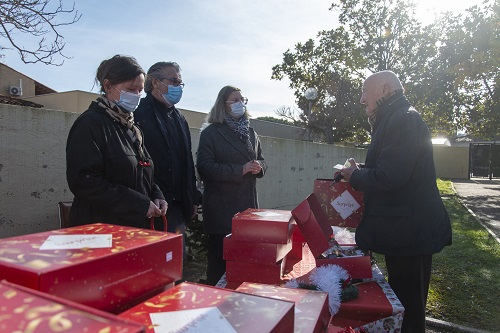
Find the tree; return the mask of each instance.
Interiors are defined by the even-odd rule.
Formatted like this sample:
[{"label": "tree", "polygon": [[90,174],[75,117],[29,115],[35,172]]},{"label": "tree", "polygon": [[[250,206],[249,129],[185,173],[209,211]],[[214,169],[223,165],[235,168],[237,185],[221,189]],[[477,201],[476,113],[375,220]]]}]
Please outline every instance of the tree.
[{"label": "tree", "polygon": [[[284,53],[283,63],[273,67],[272,79],[280,80],[286,75],[290,80],[290,86],[294,91],[297,103],[301,110],[307,110],[297,114],[290,109],[282,108],[280,115],[289,119],[298,124],[304,124],[317,133],[322,133],[326,142],[331,143],[338,141],[356,138],[364,142],[368,136],[366,119],[362,116],[361,107],[357,102],[359,95],[359,87],[361,82],[358,78],[360,74],[355,71],[362,66],[356,63],[362,60],[352,46],[346,31],[341,28],[329,31],[323,31],[318,34],[318,45],[311,39],[304,43],[298,43],[295,47],[295,53],[288,50]],[[315,87],[318,91],[318,95],[312,104],[312,112],[308,117],[309,102],[303,95],[305,90],[310,87]],[[346,63],[354,65],[346,67]]]},{"label": "tree", "polygon": [[[272,78],[280,80],[286,75],[290,80],[290,88],[294,89],[297,103],[302,110],[306,110],[303,92],[309,85],[318,88],[319,96],[315,103],[315,116],[309,126],[322,131],[327,141],[351,139],[361,143],[368,137],[366,118],[359,103],[361,82],[369,73],[387,69],[394,70],[404,82],[420,82],[429,66],[430,57],[436,49],[435,36],[424,30],[415,18],[413,2],[406,0],[388,0],[379,2],[370,0],[341,0],[333,4],[330,9],[339,12],[340,27],[334,30],[319,32],[317,46],[312,39],[303,44],[296,44],[294,53],[287,49],[284,55],[282,64],[274,66]],[[410,95],[429,92],[424,89],[417,89],[411,83],[405,87]],[[308,117],[301,115],[302,122],[307,123]]]},{"label": "tree", "polygon": [[258,117],[255,119],[265,121],[277,123],[281,124],[294,126],[294,124],[293,122],[286,119],[277,118],[273,117],[266,116],[262,117]]},{"label": "tree", "polygon": [[451,102],[454,112],[453,120],[459,128],[464,130],[470,135],[487,139],[492,139],[500,135],[500,77],[499,73],[500,65],[500,6],[498,2],[483,7],[475,6],[469,8],[464,16],[447,14],[437,21],[436,30],[441,32],[439,54],[436,58],[433,65],[436,79],[445,84],[447,89],[435,95],[442,100],[446,99]]},{"label": "tree", "polygon": [[[25,63],[35,63],[39,62],[59,66],[65,62],[56,62],[54,56],[58,54],[64,58],[69,58],[62,53],[65,46],[64,38],[59,32],[60,26],[70,25],[76,22],[80,19],[81,15],[75,10],[74,3],[71,9],[65,9],[61,0],[59,0],[57,5],[53,5],[50,0],[9,0],[5,1],[0,1],[0,49],[7,49],[9,44],[19,53],[21,60]],[[29,41],[36,45],[27,47],[18,42],[18,34],[29,37]],[[59,22],[57,18],[66,15],[71,15],[69,20]],[[53,41],[47,41],[47,36],[51,37]]]}]

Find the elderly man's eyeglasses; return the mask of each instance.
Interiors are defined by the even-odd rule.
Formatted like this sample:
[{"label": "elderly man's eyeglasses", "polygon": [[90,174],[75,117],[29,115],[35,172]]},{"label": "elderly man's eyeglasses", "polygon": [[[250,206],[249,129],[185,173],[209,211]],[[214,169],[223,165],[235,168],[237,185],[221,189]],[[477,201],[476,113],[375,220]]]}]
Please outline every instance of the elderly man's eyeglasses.
[{"label": "elderly man's eyeglasses", "polygon": [[248,101],[248,98],[244,97],[240,98],[242,99],[238,99],[227,101],[226,102],[226,103],[231,104],[235,103],[240,102],[245,105],[247,105]]},{"label": "elderly man's eyeglasses", "polygon": [[164,78],[159,78],[158,80],[163,83],[162,80],[167,80],[171,82],[174,86],[181,86],[183,88],[185,85],[186,84],[182,82],[182,80],[177,79],[179,78],[171,77],[166,77]]}]

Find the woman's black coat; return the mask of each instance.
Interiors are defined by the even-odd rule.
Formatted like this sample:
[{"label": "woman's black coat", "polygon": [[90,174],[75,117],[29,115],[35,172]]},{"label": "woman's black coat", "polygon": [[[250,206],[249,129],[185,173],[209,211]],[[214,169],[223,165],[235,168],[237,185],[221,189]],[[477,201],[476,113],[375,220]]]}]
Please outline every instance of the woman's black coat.
[{"label": "woman's black coat", "polygon": [[356,232],[356,242],[361,247],[381,254],[410,256],[438,253],[445,246],[451,244],[451,224],[437,187],[432,145],[430,133],[420,114],[413,109],[402,94],[397,94],[379,107],[370,146],[368,150],[364,168],[353,172],[350,182],[354,188],[364,192],[365,212]]},{"label": "woman's black coat", "polygon": [[69,187],[75,197],[71,208],[70,219],[70,225],[81,225],[99,222],[120,225],[143,228],[147,226],[146,216],[151,201],[155,199],[164,199],[163,195],[153,180],[154,165],[146,150],[144,149],[147,160],[145,165],[140,165],[140,159],[127,128],[110,117],[105,110],[93,101],[88,110],[80,115],[73,125],[68,136],[66,151],[67,171],[67,179]]},{"label": "woman's black coat", "polygon": [[212,124],[201,131],[197,156],[197,170],[204,184],[203,201],[203,220],[204,232],[210,234],[231,234],[232,218],[236,213],[241,212],[249,208],[258,208],[258,202],[256,186],[256,179],[264,176],[267,167],[262,156],[262,150],[258,136],[252,128],[250,128],[250,140],[254,149],[256,158],[261,164],[262,168],[261,172],[255,175],[250,173],[243,175],[243,165],[254,159],[251,153],[247,151],[246,146],[226,124]]}]

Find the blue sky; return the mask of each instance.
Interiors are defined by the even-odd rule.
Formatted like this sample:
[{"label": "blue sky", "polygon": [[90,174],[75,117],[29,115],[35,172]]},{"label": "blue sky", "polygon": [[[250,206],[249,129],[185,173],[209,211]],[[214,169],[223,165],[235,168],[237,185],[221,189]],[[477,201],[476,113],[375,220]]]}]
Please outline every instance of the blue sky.
[{"label": "blue sky", "polygon": [[[76,2],[75,6],[82,15],[79,22],[59,29],[66,42],[64,54],[71,57],[60,67],[22,63],[14,50],[0,50],[4,56],[0,61],[57,91],[83,90],[97,92],[94,80],[96,70],[101,61],[119,53],[135,56],[145,70],[158,61],[175,61],[180,64],[186,87],[178,107],[207,113],[211,107],[219,90],[229,84],[240,87],[244,95],[249,98],[249,110],[252,117],[267,116],[276,116],[274,111],[282,106],[294,106],[294,97],[287,80],[277,81],[271,80],[272,66],[281,63],[283,53],[288,49],[293,49],[295,44],[315,37],[318,31],[337,28],[336,13],[328,10],[333,0],[215,0],[211,1],[195,0],[152,0],[142,1],[120,0],[86,0]],[[433,17],[435,11],[452,10],[457,12],[481,1],[479,0],[421,0],[417,2],[421,19],[425,22]]]}]

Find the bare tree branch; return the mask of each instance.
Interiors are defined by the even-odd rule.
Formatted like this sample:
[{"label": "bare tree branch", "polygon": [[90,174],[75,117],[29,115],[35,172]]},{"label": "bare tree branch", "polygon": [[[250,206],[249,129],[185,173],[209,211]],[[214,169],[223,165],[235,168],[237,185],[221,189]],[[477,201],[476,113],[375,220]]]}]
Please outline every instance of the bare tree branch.
[{"label": "bare tree branch", "polygon": [[[25,63],[41,63],[59,66],[63,64],[64,60],[61,62],[55,62],[55,56],[59,55],[66,59],[70,58],[62,53],[65,46],[64,38],[59,32],[58,28],[75,23],[82,17],[76,9],[74,3],[70,9],[64,9],[63,0],[56,1],[57,5],[53,5],[55,1],[47,0],[9,0],[7,1],[0,1],[0,49],[8,49],[9,47],[3,44],[7,41],[19,53],[21,60]],[[28,46],[22,45],[18,41],[20,36],[27,36],[31,38]],[[57,18],[68,14],[72,17],[68,20],[58,21]],[[49,43],[47,39],[48,35],[51,40]]]}]

